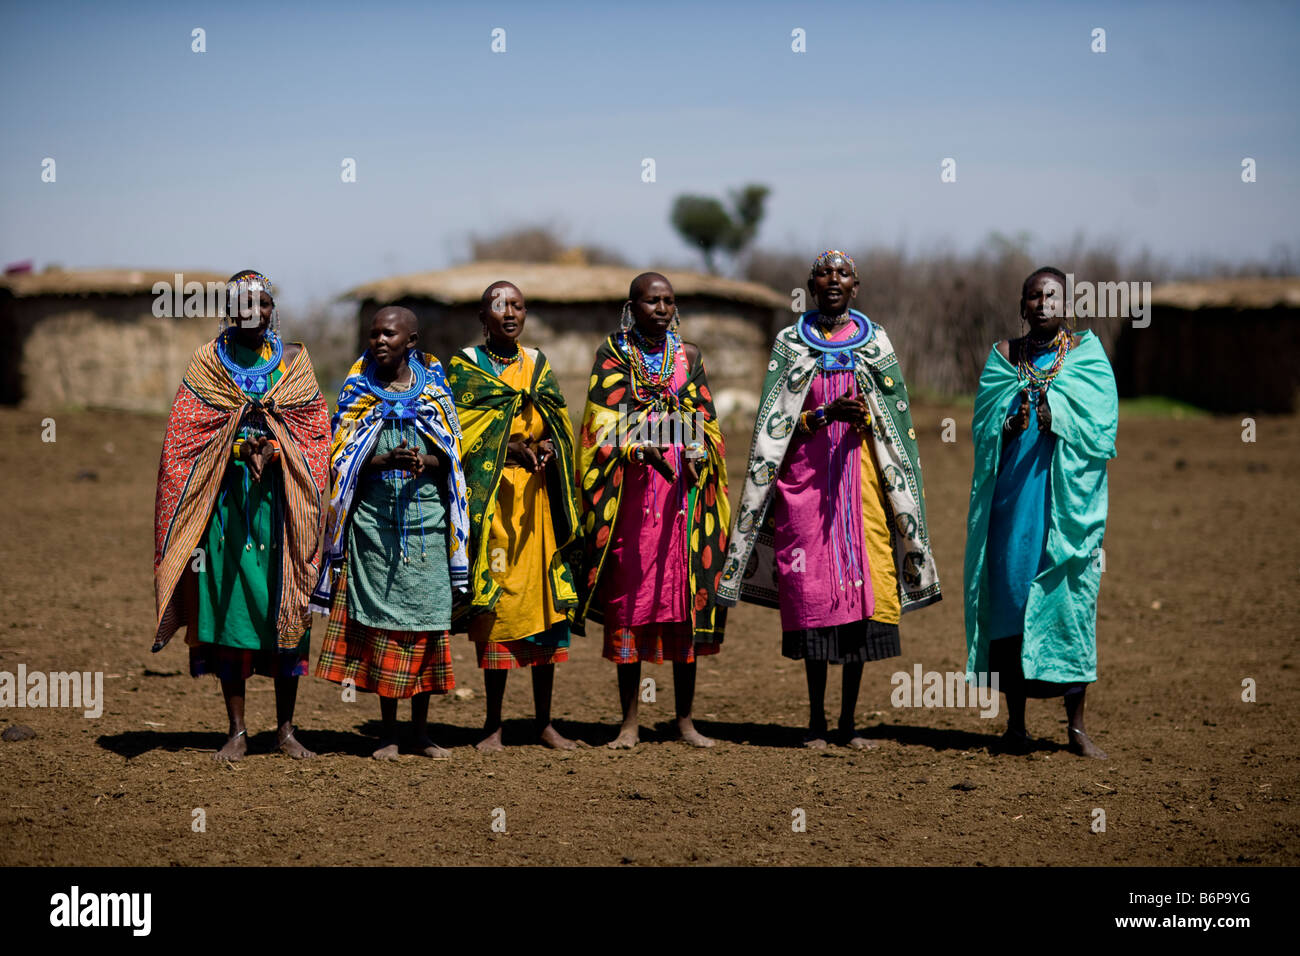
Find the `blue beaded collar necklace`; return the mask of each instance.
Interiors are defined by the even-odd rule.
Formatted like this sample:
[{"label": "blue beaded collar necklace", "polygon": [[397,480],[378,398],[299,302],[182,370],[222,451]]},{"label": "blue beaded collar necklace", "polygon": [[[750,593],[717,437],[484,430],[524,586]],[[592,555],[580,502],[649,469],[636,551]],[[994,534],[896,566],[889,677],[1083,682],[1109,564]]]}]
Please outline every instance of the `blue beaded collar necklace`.
[{"label": "blue beaded collar necklace", "polygon": [[425,389],[429,380],[428,372],[416,356],[415,350],[411,350],[407,357],[407,363],[412,372],[412,383],[410,388],[402,392],[389,391],[381,386],[375,376],[376,363],[372,361],[365,369],[364,378],[371,391],[379,401],[379,408],[381,416],[387,419],[416,419],[418,415],[419,396]]},{"label": "blue beaded collar necklace", "polygon": [[817,310],[804,312],[796,323],[796,330],[802,342],[820,354],[819,363],[824,370],[831,371],[850,369],[854,368],[853,350],[875,339],[876,332],[874,325],[866,315],[850,308],[847,313],[858,320],[859,329],[857,333],[847,339],[831,342],[814,335],[811,328],[811,318],[819,314]]},{"label": "blue beaded collar necklace", "polygon": [[252,393],[264,393],[270,386],[270,377],[280,364],[283,354],[283,342],[273,330],[268,329],[263,340],[272,346],[272,354],[268,359],[253,366],[246,368],[236,363],[230,355],[234,331],[232,327],[224,330],[217,340],[217,353],[223,365],[235,383],[242,391]]}]

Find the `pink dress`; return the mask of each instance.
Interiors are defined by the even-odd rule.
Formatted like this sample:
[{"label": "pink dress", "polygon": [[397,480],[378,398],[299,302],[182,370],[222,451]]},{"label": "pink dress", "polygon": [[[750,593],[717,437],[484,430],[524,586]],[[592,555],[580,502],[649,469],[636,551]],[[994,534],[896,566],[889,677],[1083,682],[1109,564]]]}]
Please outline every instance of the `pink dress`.
[{"label": "pink dress", "polygon": [[[652,467],[629,459],[625,466],[619,511],[602,576],[601,592],[604,608],[604,657],[619,663],[676,661],[692,662],[695,652],[706,653],[717,644],[694,648],[687,598],[689,572],[687,530],[687,484],[683,476],[682,448],[675,446],[666,458],[678,477],[671,483]],[[684,349],[678,348],[671,387],[675,392],[685,385],[688,373]]]},{"label": "pink dress", "polygon": [[[796,430],[776,480],[774,545],[782,626],[785,631],[828,627],[865,620],[874,613],[875,605],[862,526],[861,476],[862,437],[850,425],[834,422],[806,436]],[[816,369],[803,407],[807,411],[847,393],[859,393],[852,371],[837,371],[828,376]],[[857,334],[856,321],[848,323],[829,338],[833,342]]]}]

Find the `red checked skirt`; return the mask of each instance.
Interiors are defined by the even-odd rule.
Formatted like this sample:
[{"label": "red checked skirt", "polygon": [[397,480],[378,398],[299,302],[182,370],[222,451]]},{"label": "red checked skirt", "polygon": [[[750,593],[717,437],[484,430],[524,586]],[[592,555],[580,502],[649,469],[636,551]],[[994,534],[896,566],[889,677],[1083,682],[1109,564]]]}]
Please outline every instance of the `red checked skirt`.
[{"label": "red checked skirt", "polygon": [[315,676],[339,683],[350,678],[358,690],[373,692],[382,697],[405,698],[424,693],[443,694],[454,688],[449,632],[413,632],[374,628],[350,620],[347,615],[346,582],[341,575],[335,590],[321,655],[315,669]]},{"label": "red checked skirt", "polygon": [[697,657],[717,654],[720,650],[720,642],[694,643],[690,621],[664,624],[653,624],[627,627],[623,626],[607,626],[604,632],[603,657],[618,664],[643,662],[659,664],[668,661],[674,663],[693,663]]},{"label": "red checked skirt", "polygon": [[482,669],[511,669],[566,662],[568,658],[568,648],[543,646],[524,639],[507,641],[474,641],[477,657],[478,667]]}]

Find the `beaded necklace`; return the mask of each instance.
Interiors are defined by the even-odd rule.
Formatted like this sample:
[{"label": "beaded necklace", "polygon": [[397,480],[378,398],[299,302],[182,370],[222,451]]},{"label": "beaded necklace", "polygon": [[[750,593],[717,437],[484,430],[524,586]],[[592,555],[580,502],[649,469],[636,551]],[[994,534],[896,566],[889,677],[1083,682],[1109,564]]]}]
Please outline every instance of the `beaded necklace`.
[{"label": "beaded necklace", "polygon": [[[270,347],[271,355],[249,367],[240,366],[232,356],[234,327],[223,330],[216,340],[216,350],[222,364],[238,388],[251,398],[260,398],[270,387],[272,374],[280,365],[283,354],[283,343],[274,330],[268,329],[257,352]],[[252,551],[252,542],[255,538],[255,530],[260,536],[260,529],[255,529],[250,502],[250,483],[249,470],[246,463],[241,470],[244,495],[244,511],[246,530],[245,551]],[[251,408],[240,426],[244,434],[269,435],[268,431]],[[230,486],[223,485],[216,510],[221,538],[225,542],[224,505]],[[259,550],[266,550],[266,544],[259,544]]]},{"label": "beaded necklace", "polygon": [[271,355],[263,361],[250,367],[245,368],[234,361],[231,355],[231,348],[233,344],[234,328],[230,327],[224,330],[217,339],[216,348],[220,360],[236,385],[244,392],[262,394],[269,388],[270,375],[279,365],[283,355],[283,343],[274,330],[268,329],[262,342],[271,347]]},{"label": "beaded necklace", "polygon": [[[649,422],[654,426],[660,413],[676,411],[680,406],[678,397],[671,387],[676,368],[678,352],[681,347],[680,337],[671,329],[667,330],[661,347],[649,342],[633,325],[622,338],[622,345],[631,365],[633,394],[637,402],[650,405]],[[683,508],[687,499],[688,492],[683,477],[682,451],[675,443],[669,447],[667,458],[677,477]],[[658,524],[661,518],[658,483],[651,481],[651,504],[648,508],[643,505],[643,514]]]},{"label": "beaded necklace", "polygon": [[499,374],[515,362],[520,361],[521,350],[516,344],[516,350],[514,354],[508,357],[499,356],[488,347],[486,343],[480,347],[493,365],[495,371]]},{"label": "beaded necklace", "polygon": [[874,323],[864,314],[850,308],[846,314],[858,320],[859,331],[849,338],[833,342],[827,341],[813,318],[821,314],[815,310],[803,313],[796,324],[796,331],[802,342],[819,354],[819,364],[823,371],[850,370],[854,367],[853,351],[862,345],[874,340],[876,333]]},{"label": "beaded necklace", "polygon": [[[408,354],[407,363],[412,376],[410,386],[401,392],[389,390],[378,383],[373,362],[366,367],[364,378],[379,402],[377,412],[385,421],[383,427],[396,426],[398,443],[404,440],[408,448],[421,449],[421,444],[417,426],[419,399],[429,380],[428,372],[413,350]],[[409,523],[406,512],[412,499],[416,502],[421,546],[420,557],[423,562],[427,556],[422,507],[416,476],[402,469],[392,469],[380,472],[379,477],[395,487],[395,522],[398,526],[401,557],[404,564],[409,564]]]},{"label": "beaded necklace", "polygon": [[661,348],[648,341],[634,326],[624,338],[625,349],[632,371],[632,381],[634,396],[638,401],[657,407],[675,406],[675,395],[670,396],[670,385],[675,372],[677,351],[680,346],[680,338],[671,330],[667,331]]},{"label": "beaded necklace", "polygon": [[[852,516],[858,508],[858,491],[853,482],[843,480],[851,473],[846,460],[836,461],[838,451],[842,459],[847,450],[844,441],[850,427],[846,422],[833,421],[828,424],[827,472],[830,498],[834,503],[831,534],[831,557],[840,589],[845,590],[848,583],[861,588],[864,576],[858,551],[854,546],[855,524]],[[824,337],[835,333],[808,322],[817,312],[805,313],[796,325],[800,339],[820,354],[818,365],[826,394],[833,396],[843,393],[851,384],[855,385],[853,350],[875,338],[875,328],[869,317],[850,309],[849,314],[858,320],[859,330],[845,339],[829,341]]]},{"label": "beaded necklace", "polygon": [[1038,368],[1030,355],[1031,340],[1027,337],[1022,343],[1018,360],[1018,378],[1022,381],[1027,381],[1029,390],[1033,392],[1045,391],[1062,369],[1067,355],[1074,345],[1073,336],[1067,329],[1061,328],[1051,342],[1037,349],[1038,355],[1055,348],[1056,354],[1050,365],[1045,368]]}]

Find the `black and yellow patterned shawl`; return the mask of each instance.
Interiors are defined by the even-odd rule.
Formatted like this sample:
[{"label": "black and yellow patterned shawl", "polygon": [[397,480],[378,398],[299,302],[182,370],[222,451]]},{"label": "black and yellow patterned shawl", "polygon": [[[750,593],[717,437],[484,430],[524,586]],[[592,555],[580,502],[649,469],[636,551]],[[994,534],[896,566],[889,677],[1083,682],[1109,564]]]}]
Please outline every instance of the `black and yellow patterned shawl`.
[{"label": "black and yellow patterned shawl", "polygon": [[[579,437],[578,469],[585,548],[585,571],[580,580],[580,602],[572,624],[577,633],[584,633],[585,619],[602,622],[601,608],[592,604],[599,591],[600,577],[619,514],[624,469],[628,462],[627,442],[619,439],[643,425],[651,409],[647,404],[637,402],[631,384],[631,365],[613,334],[597,350]],[[702,434],[693,436],[704,443],[708,457],[700,462],[701,482],[688,496],[688,540],[690,555],[687,606],[693,610],[692,621],[696,643],[709,643],[722,639],[726,610],[715,603],[726,548],[730,517],[724,444],[701,355],[697,352],[689,361],[687,381],[677,394],[682,419],[700,422]]]},{"label": "black and yellow patterned shawl", "polygon": [[533,402],[545,423],[556,454],[555,467],[547,469],[548,497],[558,547],[548,570],[555,604],[558,609],[572,609],[577,603],[576,587],[582,559],[581,533],[574,483],[574,437],[564,398],[545,355],[536,349],[526,349],[535,366],[527,392],[514,389],[476,363],[472,347],[450,358],[448,378],[462,432],[462,462],[466,480],[470,522],[470,593],[468,603],[457,608],[453,618],[453,632],[465,631],[471,616],[494,609],[502,588],[492,579],[488,542],[512,424],[526,400]]}]

